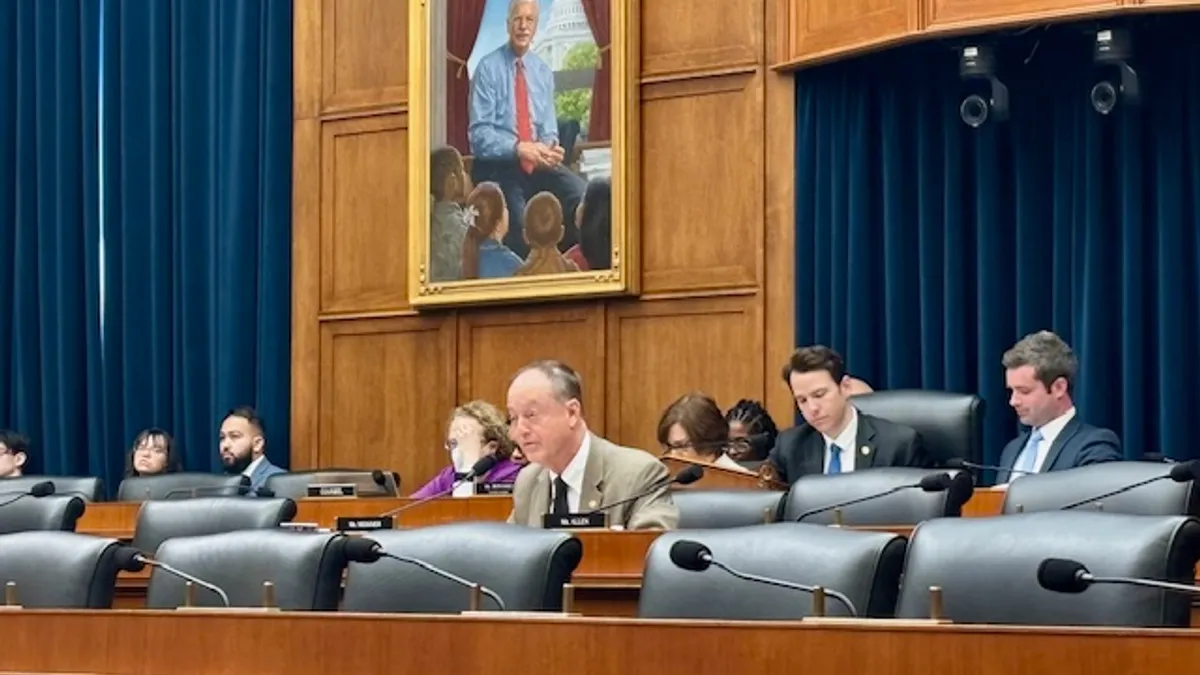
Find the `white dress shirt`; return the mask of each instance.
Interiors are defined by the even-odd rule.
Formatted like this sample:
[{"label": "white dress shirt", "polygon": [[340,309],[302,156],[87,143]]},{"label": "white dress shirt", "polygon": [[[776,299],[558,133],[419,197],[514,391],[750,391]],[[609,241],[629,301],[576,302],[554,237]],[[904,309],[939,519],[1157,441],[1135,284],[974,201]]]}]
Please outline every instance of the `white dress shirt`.
[{"label": "white dress shirt", "polygon": [[1063,414],[1040,427],[1042,438],[1038,445],[1033,471],[1042,472],[1044,463],[1053,444],[1065,427],[1076,416],[1076,408],[1072,407]]},{"label": "white dress shirt", "polygon": [[[589,431],[584,437],[580,448],[571,461],[562,472],[561,477],[568,487],[567,495],[568,509],[570,513],[579,513],[584,476],[590,450],[590,441],[591,435]],[[552,510],[554,501],[554,482],[560,476],[549,470],[551,485],[551,496],[550,505]]]},{"label": "white dress shirt", "polygon": [[850,413],[850,421],[836,438],[831,438],[823,434],[825,445],[823,472],[827,474],[832,458],[831,446],[835,444],[841,449],[840,459],[842,474],[855,471],[855,455],[858,430],[858,413],[852,405],[847,408]]}]

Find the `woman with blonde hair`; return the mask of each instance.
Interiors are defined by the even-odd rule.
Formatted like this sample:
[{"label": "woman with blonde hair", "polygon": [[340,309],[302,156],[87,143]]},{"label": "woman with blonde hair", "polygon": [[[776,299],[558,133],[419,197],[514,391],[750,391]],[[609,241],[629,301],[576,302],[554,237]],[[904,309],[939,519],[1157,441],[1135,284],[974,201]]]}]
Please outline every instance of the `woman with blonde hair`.
[{"label": "woman with blonde hair", "polygon": [[[449,417],[445,444],[451,463],[410,497],[419,498],[452,493],[455,497],[475,495],[477,483],[496,485],[513,484],[522,466],[512,459],[514,445],[508,435],[508,425],[502,413],[493,404],[476,400],[455,408]],[[472,482],[460,481],[477,461],[487,455],[493,455],[498,461],[488,473]]]}]

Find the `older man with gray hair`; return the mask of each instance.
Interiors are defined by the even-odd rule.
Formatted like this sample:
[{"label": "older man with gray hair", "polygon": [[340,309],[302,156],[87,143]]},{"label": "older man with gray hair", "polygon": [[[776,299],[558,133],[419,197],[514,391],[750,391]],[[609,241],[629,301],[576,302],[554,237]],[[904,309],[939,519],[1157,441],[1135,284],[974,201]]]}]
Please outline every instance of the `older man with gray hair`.
[{"label": "older man with gray hair", "polygon": [[[1000,463],[1013,478],[1025,474],[1061,470],[1101,462],[1118,461],[1123,458],[1120,439],[1113,431],[1084,423],[1078,418],[1072,395],[1079,363],[1070,346],[1053,332],[1043,330],[1024,337],[1003,355],[1002,364],[1006,371],[1006,386],[1011,392],[1009,402],[1023,424],[1031,428],[1007,444],[1002,453]],[[1008,482],[1005,473],[1000,473],[1001,482]]]},{"label": "older man with gray hair", "polygon": [[668,492],[669,473],[665,465],[648,452],[616,445],[591,433],[583,417],[580,377],[566,364],[556,361],[536,361],[521,369],[512,380],[507,395],[510,438],[519,445],[523,454],[531,463],[518,475],[513,492],[514,507],[508,522],[543,528],[546,514],[558,516],[588,513],[603,509],[608,513],[610,524],[630,529],[672,529],[678,524],[679,513]]}]

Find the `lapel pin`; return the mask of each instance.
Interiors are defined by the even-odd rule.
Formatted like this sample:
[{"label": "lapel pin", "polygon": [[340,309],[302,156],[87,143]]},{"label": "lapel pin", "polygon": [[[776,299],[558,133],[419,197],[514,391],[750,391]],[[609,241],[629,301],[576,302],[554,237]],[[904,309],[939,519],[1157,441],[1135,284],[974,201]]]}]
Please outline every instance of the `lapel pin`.
[{"label": "lapel pin", "polygon": [[592,500],[588,502],[588,508],[590,509],[594,509],[598,507],[598,503],[594,500]]},{"label": "lapel pin", "polygon": [[860,450],[861,454],[865,456],[870,454],[870,447],[863,445]]}]

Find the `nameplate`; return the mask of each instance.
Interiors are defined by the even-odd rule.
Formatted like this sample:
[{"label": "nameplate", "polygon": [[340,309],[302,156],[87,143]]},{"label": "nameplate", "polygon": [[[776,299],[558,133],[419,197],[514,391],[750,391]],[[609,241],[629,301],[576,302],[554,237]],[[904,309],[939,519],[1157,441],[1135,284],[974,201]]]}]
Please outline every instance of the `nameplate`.
[{"label": "nameplate", "polygon": [[485,483],[475,483],[475,495],[509,495],[513,494],[514,483]]},{"label": "nameplate", "polygon": [[352,483],[314,483],[307,486],[307,497],[312,498],[347,497],[355,497],[357,493],[356,485]]},{"label": "nameplate", "polygon": [[607,528],[607,513],[546,514],[543,517],[543,525],[544,529],[599,529]]},{"label": "nameplate", "polygon": [[336,530],[343,532],[368,531],[381,530],[389,530],[394,529],[394,516],[385,516],[383,517],[338,517],[336,520]]}]

